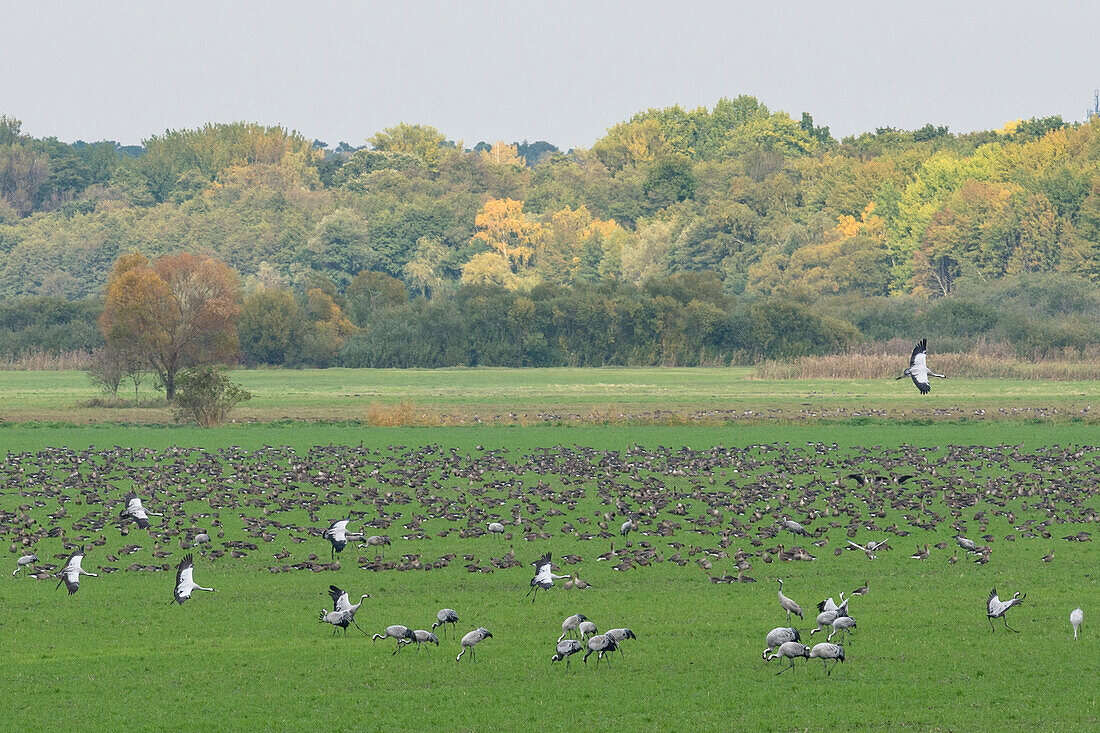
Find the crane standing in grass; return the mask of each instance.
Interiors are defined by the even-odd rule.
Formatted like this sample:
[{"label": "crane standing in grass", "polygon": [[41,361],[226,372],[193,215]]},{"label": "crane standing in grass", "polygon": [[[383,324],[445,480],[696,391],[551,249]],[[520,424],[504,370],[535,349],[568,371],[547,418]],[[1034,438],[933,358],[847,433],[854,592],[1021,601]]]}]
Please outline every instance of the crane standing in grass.
[{"label": "crane standing in grass", "polygon": [[437,627],[442,627],[446,634],[448,626],[453,626],[458,623],[459,618],[456,612],[452,609],[448,608],[444,608],[437,612],[437,621],[433,623],[432,628],[433,632]]},{"label": "crane standing in grass", "polygon": [[470,632],[463,636],[460,643],[462,647],[460,653],[456,658],[456,662],[460,661],[462,655],[468,650],[470,651],[470,661],[474,661],[475,655],[474,650],[474,646],[485,639],[493,636],[488,630],[483,627],[479,628]]},{"label": "crane standing in grass", "polygon": [[1083,624],[1083,610],[1079,607],[1070,613],[1070,621],[1073,628],[1074,635],[1074,639],[1077,640],[1079,627]]},{"label": "crane standing in grass", "polygon": [[783,579],[776,579],[780,586],[778,597],[779,603],[783,609],[787,612],[787,620],[790,624],[790,617],[792,613],[796,615],[801,619],[803,618],[803,612],[801,606],[791,599],[784,595],[783,590]]},{"label": "crane standing in grass", "polygon": [[826,668],[827,676],[831,676],[832,669],[828,668],[827,660],[834,659],[834,669],[838,662],[843,662],[845,658],[845,653],[842,645],[824,642],[815,645],[810,651],[808,657],[809,659],[818,658],[822,659],[824,667]]}]

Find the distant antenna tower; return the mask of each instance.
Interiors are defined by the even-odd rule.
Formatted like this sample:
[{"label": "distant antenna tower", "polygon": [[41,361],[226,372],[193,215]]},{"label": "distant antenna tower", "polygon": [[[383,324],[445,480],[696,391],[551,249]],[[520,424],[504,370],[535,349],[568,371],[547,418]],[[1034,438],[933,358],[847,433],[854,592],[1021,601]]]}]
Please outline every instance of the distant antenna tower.
[{"label": "distant antenna tower", "polygon": [[1094,89],[1094,106],[1091,110],[1087,110],[1086,119],[1090,120],[1095,117],[1100,117],[1100,89]]}]

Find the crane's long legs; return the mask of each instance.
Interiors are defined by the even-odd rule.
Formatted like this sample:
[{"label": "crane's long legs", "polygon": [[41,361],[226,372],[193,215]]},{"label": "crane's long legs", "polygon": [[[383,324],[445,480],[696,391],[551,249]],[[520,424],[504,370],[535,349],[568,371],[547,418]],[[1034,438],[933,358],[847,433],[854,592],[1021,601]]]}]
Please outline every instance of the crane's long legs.
[{"label": "crane's long legs", "polygon": [[990,617],[988,618],[991,628],[991,632],[995,632],[995,628],[993,623],[993,619],[994,618]]},{"label": "crane's long legs", "polygon": [[1008,626],[1007,621],[1007,615],[1003,616],[1002,617],[1004,621],[1004,625],[1007,630],[1012,631],[1016,633],[1020,633],[1019,630],[1013,628]]}]

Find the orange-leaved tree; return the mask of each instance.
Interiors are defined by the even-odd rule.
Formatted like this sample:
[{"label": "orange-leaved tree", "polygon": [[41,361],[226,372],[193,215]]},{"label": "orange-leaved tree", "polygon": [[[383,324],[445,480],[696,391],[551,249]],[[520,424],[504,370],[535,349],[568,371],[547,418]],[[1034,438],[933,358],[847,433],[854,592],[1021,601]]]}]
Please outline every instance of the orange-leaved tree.
[{"label": "orange-leaved tree", "polygon": [[213,258],[185,253],[166,256],[151,263],[142,254],[132,253],[121,257],[115,263],[107,285],[105,308],[100,320],[100,326],[107,344],[123,353],[138,356],[157,374],[170,402],[175,399],[177,373],[183,368],[229,360],[236,357],[240,346],[234,322],[241,311],[238,275],[224,263]]}]

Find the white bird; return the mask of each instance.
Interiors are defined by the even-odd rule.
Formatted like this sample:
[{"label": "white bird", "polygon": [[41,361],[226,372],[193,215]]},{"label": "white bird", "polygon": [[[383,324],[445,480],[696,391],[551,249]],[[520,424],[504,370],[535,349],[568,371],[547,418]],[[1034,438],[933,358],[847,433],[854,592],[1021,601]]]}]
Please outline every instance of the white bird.
[{"label": "white bird", "polygon": [[783,593],[783,579],[777,579],[780,585],[780,589],[778,593],[778,597],[780,605],[787,613],[787,621],[790,622],[790,617],[793,612],[796,615],[801,619],[803,618],[803,611],[799,604],[787,597]]},{"label": "white bird", "polygon": [[1083,610],[1079,607],[1070,613],[1070,622],[1074,631],[1074,639],[1078,639],[1078,630],[1083,622]]},{"label": "white bird", "polygon": [[551,661],[553,662],[565,659],[567,663],[568,668],[570,656],[583,650],[585,646],[581,641],[574,639],[560,639],[556,645],[556,652]]},{"label": "white bird", "polygon": [[531,564],[536,568],[535,576],[530,581],[531,588],[527,595],[534,591],[534,596],[532,602],[537,598],[537,591],[541,588],[548,591],[553,585],[553,579],[565,579],[571,577],[567,575],[557,575],[552,572],[551,553],[548,552],[545,556]]},{"label": "white bird", "polygon": [[209,588],[200,586],[193,581],[193,559],[190,553],[180,561],[177,569],[176,580],[173,593],[175,602],[182,605],[185,601],[189,599],[194,590],[201,590],[211,592],[215,592],[214,588]]},{"label": "white bird", "polygon": [[503,534],[505,530],[504,525],[499,522],[492,522],[487,525],[487,531],[490,533],[499,534]]},{"label": "white bird", "polygon": [[90,573],[82,569],[81,563],[85,554],[84,546],[82,546],[69,557],[65,566],[58,574],[60,578],[59,582],[55,590],[64,583],[68,591],[69,595],[75,594],[79,588],[80,576],[84,575],[94,577],[98,577],[96,573]]},{"label": "white bird", "polygon": [[474,660],[475,656],[473,647],[480,642],[487,638],[492,638],[492,634],[488,630],[483,627],[479,628],[468,633],[461,639],[461,649],[460,653],[456,658],[456,662],[460,661],[461,656],[469,649],[471,655],[470,661]]},{"label": "white bird", "polygon": [[907,376],[911,377],[921,394],[928,394],[931,390],[928,377],[932,376],[947,379],[945,375],[932,372],[926,365],[926,355],[927,339],[921,339],[916,345],[912,353],[909,367],[897,379],[901,379]]},{"label": "white bird", "polygon": [[582,639],[598,634],[598,629],[593,622],[586,620],[579,623],[578,630]]},{"label": "white bird", "polygon": [[817,606],[819,612],[837,611],[837,616],[842,616],[847,614],[848,601],[844,597],[844,591],[839,594],[841,601],[839,605],[830,597],[820,602]]},{"label": "white bird", "polygon": [[849,616],[838,616],[831,622],[832,630],[827,638],[827,641],[831,641],[833,635],[842,630],[847,632],[850,637],[852,628],[856,628],[856,623],[855,619]]},{"label": "white bird", "polygon": [[[776,653],[765,660],[768,662],[781,657],[790,659],[790,669],[794,669],[794,658],[799,657],[808,657],[810,652],[808,647],[796,641],[789,641],[780,645]],[[777,674],[779,674],[787,668],[781,668]]]},{"label": "white bird", "polygon": [[[370,598],[369,594],[362,594],[359,603],[352,605],[348,593],[334,585],[330,585],[329,594],[332,598],[334,606],[332,612],[327,612],[323,609],[321,610],[320,621],[330,623],[346,632],[348,625],[355,625],[362,633],[367,634],[358,625],[354,618],[364,599]],[[337,628],[334,628],[334,636]]]},{"label": "white bird", "polygon": [[331,557],[335,560],[335,554],[341,552],[346,546],[349,539],[362,538],[364,533],[349,533],[346,528],[351,519],[335,520],[322,534],[323,538],[329,540],[332,546],[331,551]]},{"label": "white bird", "polygon": [[623,522],[620,528],[620,535],[623,537],[627,537],[632,530],[633,532],[636,528],[632,519],[628,519],[624,522]]},{"label": "white bird", "polygon": [[17,566],[11,575],[15,576],[23,569],[38,561],[38,558],[36,554],[31,553],[20,557],[17,561]]},{"label": "white bird", "polygon": [[987,601],[987,614],[991,627],[991,631],[995,631],[993,624],[993,619],[1000,617],[1004,620],[1005,629],[1018,633],[1019,631],[1007,626],[1007,619],[1006,612],[1012,607],[1021,603],[1026,594],[1022,597],[1020,592],[1016,592],[1013,598],[1006,602],[999,599],[995,588],[993,588]]},{"label": "white bird", "polygon": [[583,621],[587,621],[587,617],[582,614],[575,614],[566,618],[561,625],[562,633],[558,640],[559,642],[565,639],[571,632],[575,632]]},{"label": "white bird", "polygon": [[129,517],[133,519],[140,529],[147,529],[150,525],[148,518],[150,516],[162,516],[161,514],[150,512],[143,507],[141,499],[135,493],[131,492],[124,497],[126,504],[125,508],[120,512],[120,518]]},{"label": "white bird", "polygon": [[809,652],[808,659],[821,658],[827,672],[827,676],[831,676],[831,670],[827,664],[827,659],[834,659],[834,668],[838,662],[843,662],[845,658],[845,653],[842,645],[835,644],[824,642],[815,645]]},{"label": "white bird", "polygon": [[401,625],[391,625],[386,628],[384,634],[374,634],[372,638],[372,642],[379,639],[392,638],[397,639],[397,646],[393,654],[395,654],[402,648],[403,644],[412,643],[415,638],[412,630],[405,626]]},{"label": "white bird", "polygon": [[417,644],[417,649],[419,650],[421,645],[428,643],[435,643],[438,647],[439,643],[437,636],[435,634],[425,630],[414,630],[412,641]]},{"label": "white bird", "polygon": [[457,614],[453,609],[445,608],[437,612],[437,622],[433,623],[432,628],[433,632],[437,627],[443,627],[446,634],[448,625],[452,626],[458,623],[459,618]]},{"label": "white bird", "polygon": [[617,648],[617,644],[614,639],[605,634],[590,637],[587,641],[588,650],[583,657],[582,661],[586,664],[588,657],[593,653],[597,653],[597,667],[604,654],[612,652]]},{"label": "white bird", "polygon": [[770,631],[766,637],[766,647],[761,658],[768,661],[768,653],[779,647],[784,643],[794,641],[800,641],[800,635],[797,629],[789,627],[777,627]]}]

